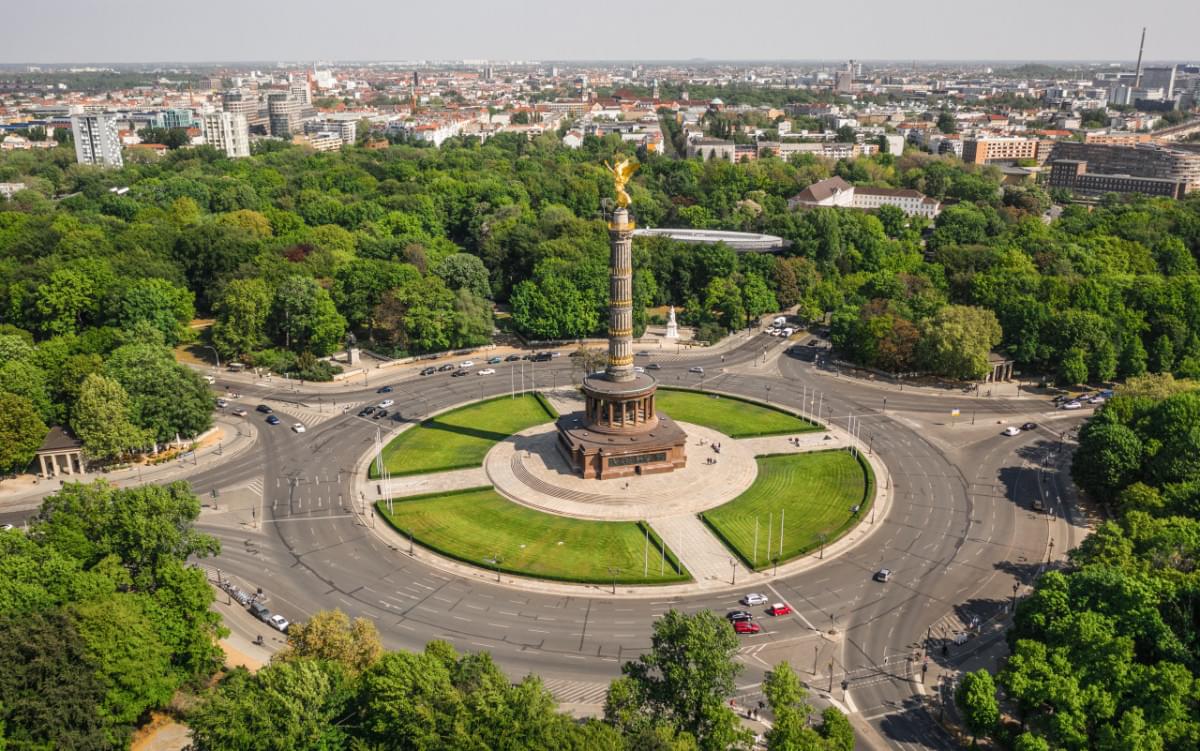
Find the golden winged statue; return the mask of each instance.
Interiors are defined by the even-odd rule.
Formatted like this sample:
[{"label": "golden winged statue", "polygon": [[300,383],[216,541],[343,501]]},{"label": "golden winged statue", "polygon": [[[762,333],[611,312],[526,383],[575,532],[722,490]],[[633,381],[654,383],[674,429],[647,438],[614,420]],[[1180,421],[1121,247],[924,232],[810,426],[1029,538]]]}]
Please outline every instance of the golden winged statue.
[{"label": "golden winged statue", "polygon": [[620,207],[627,207],[632,200],[624,188],[640,165],[627,158],[623,158],[614,165],[610,165],[607,161],[604,162],[605,166],[613,175],[614,185],[617,196],[617,202]]}]

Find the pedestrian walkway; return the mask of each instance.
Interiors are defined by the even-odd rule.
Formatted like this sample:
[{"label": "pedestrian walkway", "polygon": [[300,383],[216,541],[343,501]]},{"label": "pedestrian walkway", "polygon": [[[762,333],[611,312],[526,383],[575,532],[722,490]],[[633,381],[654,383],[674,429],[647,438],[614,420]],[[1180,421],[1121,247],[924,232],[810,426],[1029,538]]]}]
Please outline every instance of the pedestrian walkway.
[{"label": "pedestrian walkway", "polygon": [[439,492],[449,492],[457,490],[487,486],[491,484],[483,466],[473,468],[392,478],[382,485],[383,496],[395,498]]},{"label": "pedestrian walkway", "polygon": [[737,575],[744,576],[749,573],[712,533],[698,517],[691,513],[650,520],[650,525],[655,532],[678,557],[697,582],[732,581]]}]

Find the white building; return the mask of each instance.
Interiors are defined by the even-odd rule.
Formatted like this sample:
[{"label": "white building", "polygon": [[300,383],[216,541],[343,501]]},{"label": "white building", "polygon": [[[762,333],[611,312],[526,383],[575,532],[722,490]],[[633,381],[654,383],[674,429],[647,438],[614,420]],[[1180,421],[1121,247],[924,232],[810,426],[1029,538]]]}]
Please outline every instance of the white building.
[{"label": "white building", "polygon": [[77,162],[108,167],[124,167],[116,118],[105,114],[74,115],[71,120]]},{"label": "white building", "polygon": [[885,205],[895,206],[910,216],[924,216],[932,219],[940,213],[940,203],[915,190],[865,187],[856,187],[837,176],[812,184],[788,201],[789,209],[795,209],[802,206],[813,207],[836,207],[866,210],[877,209]]},{"label": "white building", "polygon": [[246,117],[242,113],[226,112],[206,113],[202,118],[201,124],[205,142],[222,152],[230,158],[250,157],[249,129]]}]

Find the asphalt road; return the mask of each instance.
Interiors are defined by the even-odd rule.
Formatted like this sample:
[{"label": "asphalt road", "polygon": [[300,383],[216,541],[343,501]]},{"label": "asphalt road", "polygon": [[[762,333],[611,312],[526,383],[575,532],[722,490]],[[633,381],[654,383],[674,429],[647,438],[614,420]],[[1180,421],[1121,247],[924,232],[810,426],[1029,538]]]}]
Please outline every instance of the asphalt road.
[{"label": "asphalt road", "polygon": [[[854,710],[880,735],[860,739],[861,747],[953,748],[927,712],[920,681],[922,660],[952,659],[970,643],[942,658],[940,644],[975,618],[983,621],[1001,612],[1047,560],[1052,537],[1063,553],[1075,543],[1068,525],[1070,488],[1059,469],[1065,460],[1057,434],[1083,418],[1053,416],[1051,426],[1005,438],[998,421],[1045,423],[1053,407],[1047,400],[935,395],[846,379],[784,352],[787,345],[764,335],[720,356],[682,356],[658,350],[635,361],[662,364],[656,374],[664,385],[694,385],[741,394],[812,412],[820,405],[821,418],[850,429],[852,416],[859,434],[889,467],[895,494],[891,513],[868,543],[805,573],[772,579],[765,593],[793,604],[794,616],[761,620],[765,633],[744,638],[739,685],[751,702],[768,666],[786,658],[825,696]],[[221,556],[204,562],[249,587],[263,587],[271,608],[296,621],[320,609],[335,608],[374,619],[388,648],[420,649],[429,639],[445,639],[463,650],[487,649],[514,676],[535,672],[565,701],[597,704],[622,663],[647,650],[652,622],[668,609],[725,611],[737,607],[737,594],[631,598],[537,594],[437,570],[385,545],[352,511],[351,470],[374,443],[380,422],[341,413],[298,435],[287,428],[294,417],[277,408],[284,425],[260,425],[258,446],[189,478],[194,488],[209,504],[198,526],[222,540]],[[456,403],[509,392],[520,373],[504,362],[493,377],[407,376],[388,381],[405,418],[416,419]],[[236,386],[252,420],[264,419],[252,409],[263,398],[297,403],[297,414],[317,403],[317,394],[261,383]],[[578,377],[570,357],[536,365],[536,387],[563,385]],[[368,387],[335,396],[319,391],[324,408],[377,401],[378,376]],[[1047,498],[1056,518],[1029,510],[1034,497]],[[872,574],[884,565],[896,573],[886,585],[873,581]]]}]

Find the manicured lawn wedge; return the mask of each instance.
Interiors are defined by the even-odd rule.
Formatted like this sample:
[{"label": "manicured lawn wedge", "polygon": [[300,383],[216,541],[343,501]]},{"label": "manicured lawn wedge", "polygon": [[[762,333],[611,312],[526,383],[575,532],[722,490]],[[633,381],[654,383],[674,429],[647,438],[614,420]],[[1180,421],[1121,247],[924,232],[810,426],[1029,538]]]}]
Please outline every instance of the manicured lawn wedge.
[{"label": "manicured lawn wedge", "polygon": [[784,410],[761,403],[723,395],[665,388],[660,388],[656,394],[657,408],[675,420],[709,427],[733,438],[740,438],[801,433],[822,430],[820,426]]}]

